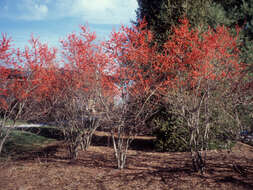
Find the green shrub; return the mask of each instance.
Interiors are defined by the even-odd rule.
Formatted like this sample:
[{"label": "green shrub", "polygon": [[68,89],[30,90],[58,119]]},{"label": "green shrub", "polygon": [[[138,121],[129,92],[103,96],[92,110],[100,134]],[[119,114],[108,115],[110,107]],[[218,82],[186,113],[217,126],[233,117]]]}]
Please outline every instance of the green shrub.
[{"label": "green shrub", "polygon": [[[156,137],[155,144],[156,150],[166,152],[166,151],[171,152],[175,152],[190,151],[190,145],[189,145],[191,133],[187,126],[179,117],[172,113],[168,110],[163,110],[155,117],[153,122],[156,126],[152,134]],[[229,149],[235,144],[238,131],[235,121],[230,118],[220,110],[215,110],[217,111],[211,110],[213,111],[211,120],[212,126],[210,130],[209,138],[207,144],[209,150],[216,149]],[[200,134],[204,134],[205,132],[201,130]]]},{"label": "green shrub", "polygon": [[183,122],[181,122],[177,116],[167,111],[168,112],[164,112],[155,119],[154,122],[156,126],[153,132],[153,135],[156,136],[155,145],[156,149],[159,151],[163,151],[163,152],[167,151],[171,152],[184,151],[188,151],[189,149],[189,143],[188,145],[190,135],[186,128],[184,126]]},{"label": "green shrub", "polygon": [[12,130],[7,140],[3,149],[3,153],[6,154],[17,154],[25,152],[30,152],[28,151],[36,150],[41,147],[55,141],[54,139],[51,139],[34,134],[29,132],[18,130]]}]

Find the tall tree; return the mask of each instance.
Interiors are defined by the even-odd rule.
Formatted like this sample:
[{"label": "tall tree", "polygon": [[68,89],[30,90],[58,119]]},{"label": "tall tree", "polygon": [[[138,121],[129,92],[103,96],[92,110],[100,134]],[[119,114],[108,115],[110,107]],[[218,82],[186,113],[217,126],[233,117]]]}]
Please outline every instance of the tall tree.
[{"label": "tall tree", "polygon": [[[240,51],[241,49],[241,57],[244,62],[249,63],[253,62],[253,47],[252,43],[253,37],[253,0],[230,0],[226,1],[214,0],[154,0],[138,0],[139,7],[137,11],[137,19],[141,19],[146,18],[148,25],[148,29],[151,29],[153,31],[155,39],[161,47],[167,39],[169,35],[172,31],[172,27],[178,24],[178,19],[183,16],[187,17],[192,27],[198,27],[206,30],[208,26],[215,28],[219,25],[224,25],[229,28],[233,30],[238,26],[242,28],[240,36],[240,40],[242,41]],[[250,69],[253,70],[252,64]]]},{"label": "tall tree", "polygon": [[253,73],[253,68],[252,64],[253,60],[253,42],[252,44],[253,36],[253,0],[234,0],[222,1],[214,0],[214,4],[217,9],[218,6],[221,13],[222,11],[225,18],[226,22],[219,21],[219,24],[223,24],[232,29],[238,26],[242,28],[240,37],[242,42],[241,51],[241,57],[244,62],[250,64],[250,66]]},{"label": "tall tree", "polygon": [[192,26],[200,25],[206,22],[207,17],[206,17],[209,5],[209,1],[205,0],[177,0],[138,0],[139,7],[137,11],[137,19],[141,19],[145,18],[148,24],[148,28],[153,32],[155,36],[155,40],[157,41],[160,46],[166,41],[174,26],[178,25],[178,20],[184,16],[188,18]]}]

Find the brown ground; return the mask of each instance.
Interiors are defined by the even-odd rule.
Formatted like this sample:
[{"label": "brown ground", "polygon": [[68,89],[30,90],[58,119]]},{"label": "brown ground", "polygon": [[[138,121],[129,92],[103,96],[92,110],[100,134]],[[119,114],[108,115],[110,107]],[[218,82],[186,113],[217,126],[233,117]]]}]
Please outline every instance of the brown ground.
[{"label": "brown ground", "polygon": [[97,146],[93,146],[86,152],[81,152],[77,161],[73,162],[69,162],[66,158],[67,153],[65,148],[61,144],[53,145],[45,150],[28,155],[21,155],[22,159],[5,161],[0,163],[0,189],[3,190],[82,190],[130,190],[134,189],[157,190],[161,189],[165,190],[174,189],[220,189],[228,190],[233,189],[253,189],[253,147],[238,142],[233,149],[232,153],[212,151],[208,154],[206,174],[202,175],[198,173],[194,173],[191,168],[191,162],[189,153],[160,153],[139,151],[133,150],[129,151],[126,168],[121,171],[115,168],[116,164],[114,161],[113,149],[109,147]]}]

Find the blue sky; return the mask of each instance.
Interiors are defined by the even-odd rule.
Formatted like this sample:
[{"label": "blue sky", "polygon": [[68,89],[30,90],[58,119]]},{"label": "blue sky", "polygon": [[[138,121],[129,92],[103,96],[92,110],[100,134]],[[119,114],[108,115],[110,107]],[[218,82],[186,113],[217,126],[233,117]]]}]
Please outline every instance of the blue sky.
[{"label": "blue sky", "polygon": [[39,37],[42,42],[46,42],[51,46],[58,46],[59,39],[64,39],[68,33],[75,32],[79,32],[79,26],[82,24],[88,24],[91,31],[95,31],[99,39],[104,39],[109,36],[112,29],[117,29],[122,24],[129,24],[131,20],[135,20],[136,18],[135,10],[137,9],[138,5],[136,0],[0,0],[0,33],[5,33],[12,38],[16,47],[23,48],[32,34],[36,37]]}]

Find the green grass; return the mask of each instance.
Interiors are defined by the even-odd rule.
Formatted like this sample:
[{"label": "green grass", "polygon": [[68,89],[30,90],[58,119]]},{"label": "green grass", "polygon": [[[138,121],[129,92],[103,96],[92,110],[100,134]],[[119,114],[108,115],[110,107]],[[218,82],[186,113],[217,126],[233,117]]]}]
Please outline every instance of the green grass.
[{"label": "green grass", "polygon": [[[27,124],[27,122],[21,120],[17,120],[15,123],[15,125],[20,125]],[[7,120],[5,123],[5,125],[13,125],[13,120]],[[0,123],[4,120],[0,119]]]},{"label": "green grass", "polygon": [[40,136],[42,136],[46,138],[56,139],[59,140],[63,140],[63,134],[61,130],[57,127],[51,126],[43,126],[39,127],[32,127],[20,129],[23,130],[36,134]]},{"label": "green grass", "polygon": [[40,148],[44,147],[49,144],[55,141],[56,140],[52,139],[37,135],[29,132],[17,130],[12,130],[7,140],[4,145],[3,151],[3,155],[17,155],[23,153],[39,150]]},{"label": "green grass", "polygon": [[236,143],[236,141],[232,141],[228,144],[224,143],[226,142],[212,141],[214,142],[209,143],[209,149],[212,150],[217,150],[230,149],[234,147]]}]

